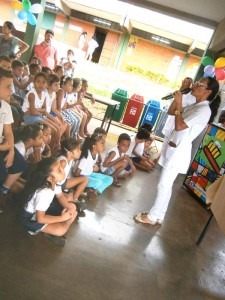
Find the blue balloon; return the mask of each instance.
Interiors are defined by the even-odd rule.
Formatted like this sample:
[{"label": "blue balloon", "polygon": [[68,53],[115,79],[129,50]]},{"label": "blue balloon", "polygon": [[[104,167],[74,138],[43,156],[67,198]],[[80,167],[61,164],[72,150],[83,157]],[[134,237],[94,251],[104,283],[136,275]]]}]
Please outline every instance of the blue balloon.
[{"label": "blue balloon", "polygon": [[21,20],[25,20],[27,18],[27,14],[28,12],[24,10],[22,10],[18,12],[18,18]]},{"label": "blue balloon", "polygon": [[35,26],[37,24],[37,20],[33,13],[30,13],[28,10],[27,12],[27,21],[28,21],[30,25]]},{"label": "blue balloon", "polygon": [[215,73],[209,75],[209,74],[204,73],[203,78],[206,77],[214,77],[215,75]]}]

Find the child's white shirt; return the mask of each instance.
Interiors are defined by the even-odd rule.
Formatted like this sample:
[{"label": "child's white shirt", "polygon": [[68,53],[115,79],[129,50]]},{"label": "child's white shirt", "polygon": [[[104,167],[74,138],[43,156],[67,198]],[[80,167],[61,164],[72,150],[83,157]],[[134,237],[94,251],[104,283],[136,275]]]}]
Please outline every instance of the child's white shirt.
[{"label": "child's white shirt", "polygon": [[56,97],[56,92],[54,92],[53,91],[52,96],[50,96],[47,89],[46,90],[46,110],[49,114],[51,112],[52,108],[52,104],[54,100]]},{"label": "child's white shirt", "polygon": [[81,171],[80,175],[88,176],[92,174],[93,172],[93,168],[94,166],[98,160],[98,153],[95,158],[95,159],[93,158],[91,153],[89,149],[87,158],[83,157],[80,161],[78,167]]},{"label": "child's white shirt", "polygon": [[132,152],[135,146],[135,140],[136,134],[135,136],[131,136],[131,140],[129,148],[127,152],[126,153],[130,158],[132,156]]},{"label": "child's white shirt", "polygon": [[38,109],[42,108],[43,105],[46,97],[46,95],[45,91],[42,91],[41,96],[41,97],[40,99],[35,89],[33,89],[29,92],[28,92],[24,100],[24,102],[22,106],[22,108],[23,112],[27,112],[29,110],[30,106],[30,104],[28,98],[30,94],[34,94],[35,98],[34,105],[36,109]]},{"label": "child's white shirt", "polygon": [[10,106],[6,101],[2,100],[0,100],[0,143],[2,143],[4,139],[3,132],[5,123],[6,124],[12,124],[14,122],[12,114],[12,111]]},{"label": "child's white shirt", "polygon": [[111,162],[112,162],[119,158],[124,156],[126,154],[124,153],[120,154],[118,147],[119,146],[114,146],[116,147],[111,148],[107,153],[105,157],[104,161],[102,161],[100,168],[102,173],[103,171],[104,173],[107,168],[108,167],[104,167],[103,164],[108,157],[111,152],[115,152],[115,156],[112,158]]},{"label": "child's white shirt", "polygon": [[71,169],[73,164],[73,160],[72,159],[69,163],[66,157],[62,155],[57,158],[58,161],[62,161],[62,160],[66,161],[66,164],[64,168],[65,175],[65,179],[59,182],[58,184],[61,185],[65,182],[68,177],[69,179],[70,172],[71,174]]},{"label": "child's white shirt", "polygon": [[[135,148],[136,149],[132,149],[136,151],[134,152],[136,152],[140,155],[142,156],[144,152],[144,150],[145,142],[141,142],[143,143],[138,143]],[[131,157],[137,157],[132,153],[131,153]]]},{"label": "child's white shirt", "polygon": [[32,213],[34,213],[37,211],[47,211],[50,205],[53,200],[54,196],[62,193],[62,191],[61,186],[55,185],[55,187],[53,191],[52,189],[47,187],[35,192],[35,193],[29,202],[28,202],[26,208],[25,206],[25,211]]},{"label": "child's white shirt", "polygon": [[70,93],[69,95],[68,93],[67,102],[69,105],[73,105],[77,103],[78,95],[77,93]]},{"label": "child's white shirt", "polygon": [[33,147],[30,148],[26,150],[25,145],[23,141],[18,141],[15,145],[15,147],[20,153],[24,158],[26,160],[28,159],[29,155],[33,153],[34,151]]}]

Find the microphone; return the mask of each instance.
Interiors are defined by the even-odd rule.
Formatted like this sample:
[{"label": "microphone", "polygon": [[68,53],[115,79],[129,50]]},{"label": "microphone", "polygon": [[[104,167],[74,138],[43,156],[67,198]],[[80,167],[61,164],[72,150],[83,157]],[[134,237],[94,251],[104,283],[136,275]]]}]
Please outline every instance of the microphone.
[{"label": "microphone", "polygon": [[[173,98],[174,98],[174,94],[172,93],[170,94],[169,94],[161,98],[161,100],[169,100]],[[188,94],[191,90],[191,88],[187,88],[185,89],[184,89],[180,92],[183,94]]]}]

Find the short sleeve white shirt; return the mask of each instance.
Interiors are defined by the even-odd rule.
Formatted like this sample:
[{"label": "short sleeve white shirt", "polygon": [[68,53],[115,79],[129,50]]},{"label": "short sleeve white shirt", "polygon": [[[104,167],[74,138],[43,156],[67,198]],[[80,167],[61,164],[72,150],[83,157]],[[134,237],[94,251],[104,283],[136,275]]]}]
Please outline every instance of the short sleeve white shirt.
[{"label": "short sleeve white shirt", "polygon": [[18,141],[15,145],[15,147],[20,153],[24,158],[26,160],[28,159],[29,155],[33,153],[34,152],[33,147],[30,148],[26,150],[25,145],[23,141]]},{"label": "short sleeve white shirt", "polygon": [[98,153],[95,158],[93,158],[91,153],[89,149],[87,158],[83,157],[80,161],[78,167],[81,171],[80,175],[88,176],[92,174],[93,172],[93,168],[96,163],[98,160]]},{"label": "short sleeve white shirt", "polygon": [[50,205],[53,200],[54,196],[62,193],[62,191],[61,187],[56,185],[54,190],[51,189],[46,187],[38,191],[36,191],[31,200],[30,200],[25,208],[26,211],[31,213],[35,213],[37,211],[47,211]]},{"label": "short sleeve white shirt", "polygon": [[14,122],[12,114],[12,112],[11,108],[9,104],[3,100],[0,100],[0,142],[1,144],[4,138],[3,136],[4,124],[12,124]]},{"label": "short sleeve white shirt", "polygon": [[126,155],[130,156],[131,157],[132,156],[132,152],[135,146],[135,137],[137,136],[131,136],[131,140],[129,148],[127,152],[126,151]]}]

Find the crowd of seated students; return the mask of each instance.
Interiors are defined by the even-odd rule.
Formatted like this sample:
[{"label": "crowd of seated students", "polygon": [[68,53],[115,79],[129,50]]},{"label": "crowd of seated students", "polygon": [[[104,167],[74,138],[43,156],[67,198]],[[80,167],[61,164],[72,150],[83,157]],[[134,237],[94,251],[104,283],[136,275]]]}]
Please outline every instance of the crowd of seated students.
[{"label": "crowd of seated students", "polygon": [[39,58],[33,57],[30,64],[16,59],[12,61],[6,56],[0,56],[0,63],[0,163],[0,213],[4,211],[10,201],[17,202],[22,210],[20,214],[21,222],[30,234],[35,234],[42,232],[55,243],[61,245],[65,244],[65,234],[74,220],[78,217],[84,215],[83,211],[87,206],[85,198],[92,200],[100,195],[111,185],[118,187],[122,185],[120,179],[127,177],[135,172],[135,166],[148,171],[152,170],[156,164],[149,158],[148,151],[152,140],[150,136],[152,129],[148,124],[144,124],[133,137],[123,133],[118,137],[118,144],[106,152],[106,132],[101,128],[97,128],[91,135],[88,131],[87,127],[92,115],[84,105],[83,100],[88,87],[88,82],[79,78],[74,78],[64,75],[62,66],[56,67],[54,72],[45,67],[41,68]]}]

